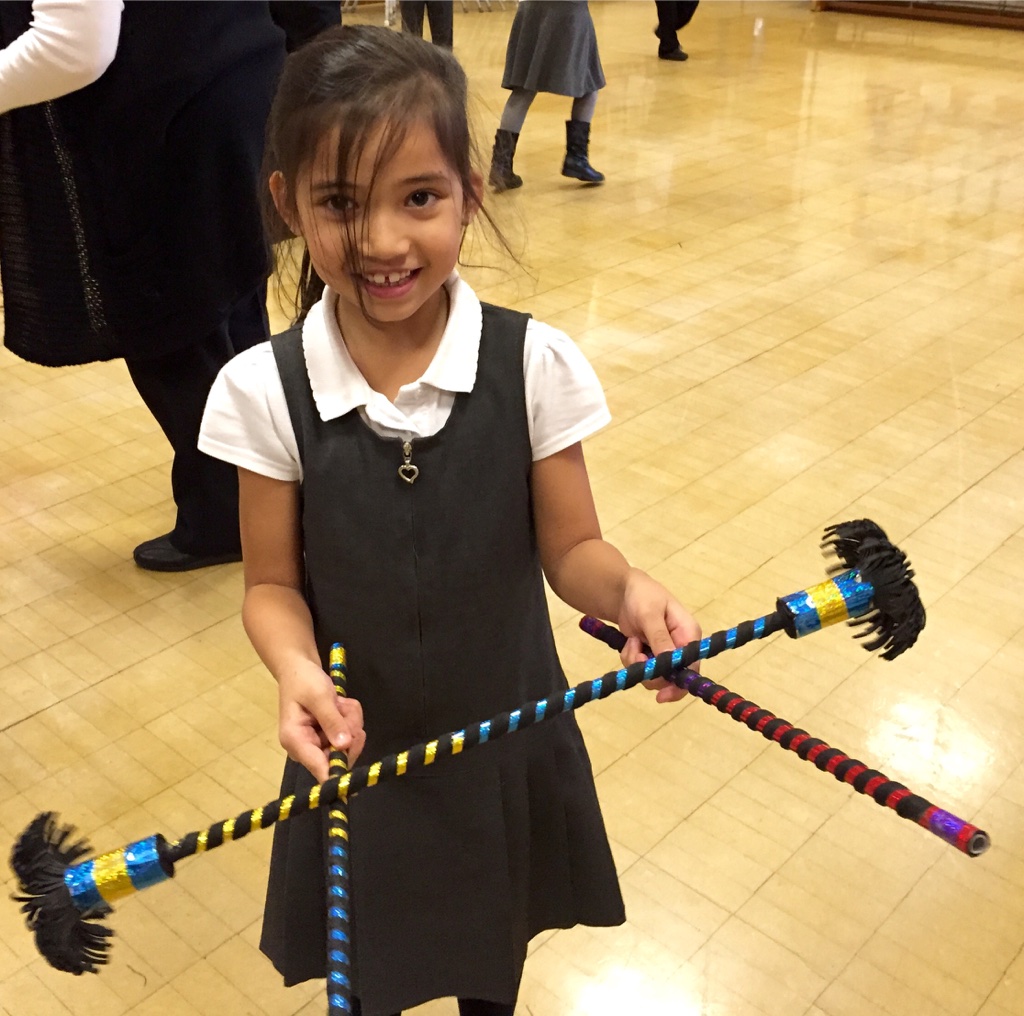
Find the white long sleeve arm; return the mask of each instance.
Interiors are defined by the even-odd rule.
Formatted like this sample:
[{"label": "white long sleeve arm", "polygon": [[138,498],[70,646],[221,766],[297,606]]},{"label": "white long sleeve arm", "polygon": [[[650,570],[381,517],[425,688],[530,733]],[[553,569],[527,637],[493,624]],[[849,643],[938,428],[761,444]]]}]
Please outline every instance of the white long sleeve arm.
[{"label": "white long sleeve arm", "polygon": [[98,79],[114,59],[119,38],[123,5],[122,0],[33,0],[31,27],[0,52],[0,112],[57,98],[87,86]]}]

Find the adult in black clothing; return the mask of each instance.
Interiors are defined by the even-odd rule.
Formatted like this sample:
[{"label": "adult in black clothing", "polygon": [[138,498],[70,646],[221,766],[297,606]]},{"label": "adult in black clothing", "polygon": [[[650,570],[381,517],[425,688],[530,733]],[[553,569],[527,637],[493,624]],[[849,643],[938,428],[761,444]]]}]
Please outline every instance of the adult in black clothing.
[{"label": "adult in black clothing", "polygon": [[403,31],[423,37],[424,10],[429,22],[431,41],[435,44],[449,49],[453,48],[453,0],[400,0],[399,6]]},{"label": "adult in black clothing", "polygon": [[[173,447],[171,486],[178,513],[173,530],[134,549],[135,563],[150,570],[181,571],[240,559],[236,469],[197,451],[196,442],[208,390],[221,366],[238,352],[269,337],[264,295],[270,262],[259,213],[258,184],[266,117],[285,55],[285,33],[273,22],[267,3],[214,2],[136,3],[95,5],[117,47],[98,64],[93,82],[68,93],[38,96],[0,116],[0,269],[4,294],[5,344],[18,356],[41,365],[62,366],[123,357],[136,388]],[[0,46],[23,49],[36,17],[53,16],[58,36],[66,8],[27,2],[0,3]],[[74,53],[91,40],[70,33],[66,50]],[[298,16],[305,3],[286,4]]]},{"label": "adult in black clothing", "polygon": [[681,48],[677,34],[691,21],[700,0],[655,0],[658,16],[658,25],[655,32],[659,40],[658,58],[673,61],[686,61],[689,55]]},{"label": "adult in black clothing", "polygon": [[286,32],[286,45],[289,53],[311,39],[324,29],[341,23],[341,0],[303,0],[299,3],[294,0],[269,0],[269,6],[272,18]]}]

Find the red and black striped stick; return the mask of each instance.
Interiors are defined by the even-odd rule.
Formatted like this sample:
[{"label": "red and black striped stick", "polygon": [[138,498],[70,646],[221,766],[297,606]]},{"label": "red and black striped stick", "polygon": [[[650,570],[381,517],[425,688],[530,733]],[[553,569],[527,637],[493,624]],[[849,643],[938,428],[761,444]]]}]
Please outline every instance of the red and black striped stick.
[{"label": "red and black striped stick", "polygon": [[[971,857],[978,856],[990,847],[990,839],[984,831],[914,794],[906,787],[784,720],[740,695],[691,670],[675,670],[665,675],[665,679],[786,749],[793,751],[804,759],[882,805],[893,809],[901,817],[915,822]],[[617,629],[588,616],[581,621],[580,627],[618,651],[626,645],[626,636]]]}]

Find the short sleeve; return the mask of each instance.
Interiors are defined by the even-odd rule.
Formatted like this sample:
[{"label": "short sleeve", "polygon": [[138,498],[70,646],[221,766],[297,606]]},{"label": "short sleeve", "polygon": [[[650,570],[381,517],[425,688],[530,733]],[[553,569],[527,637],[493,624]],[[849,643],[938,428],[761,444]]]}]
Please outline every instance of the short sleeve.
[{"label": "short sleeve", "polygon": [[533,462],[548,457],[586,438],[608,424],[611,418],[602,388],[594,370],[581,351],[564,332],[531,319],[527,327],[524,355],[524,372],[527,407]]},{"label": "short sleeve", "polygon": [[271,478],[286,481],[302,480],[302,471],[296,441],[271,344],[266,341],[239,354],[222,368],[211,389],[203,417],[198,445],[200,451],[234,465]]}]

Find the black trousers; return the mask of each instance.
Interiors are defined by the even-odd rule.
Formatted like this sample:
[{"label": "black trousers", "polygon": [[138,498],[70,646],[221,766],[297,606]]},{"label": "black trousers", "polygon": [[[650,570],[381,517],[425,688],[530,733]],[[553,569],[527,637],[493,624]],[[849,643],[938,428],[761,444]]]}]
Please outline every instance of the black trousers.
[{"label": "black trousers", "polygon": [[325,29],[341,23],[341,4],[340,0],[270,0],[269,4],[272,20],[286,32],[286,48],[289,53],[295,50]]},{"label": "black trousers", "polygon": [[656,5],[658,16],[658,26],[656,31],[659,41],[659,55],[666,55],[680,48],[677,33],[691,21],[700,0],[656,0]]},{"label": "black trousers", "polygon": [[430,28],[431,40],[434,44],[451,49],[453,45],[453,0],[400,0],[399,5],[403,30],[422,37],[424,10],[426,10]]},{"label": "black trousers", "polygon": [[209,390],[221,367],[237,353],[270,338],[266,307],[266,285],[237,303],[214,331],[188,347],[163,356],[151,358],[128,358],[125,362],[134,385],[172,447],[171,489],[177,510],[175,526],[170,534],[172,545],[182,552],[201,555],[219,554],[239,550],[237,468],[199,452],[197,445],[200,425]]}]

